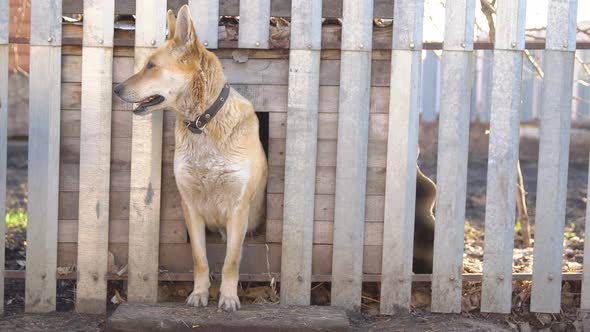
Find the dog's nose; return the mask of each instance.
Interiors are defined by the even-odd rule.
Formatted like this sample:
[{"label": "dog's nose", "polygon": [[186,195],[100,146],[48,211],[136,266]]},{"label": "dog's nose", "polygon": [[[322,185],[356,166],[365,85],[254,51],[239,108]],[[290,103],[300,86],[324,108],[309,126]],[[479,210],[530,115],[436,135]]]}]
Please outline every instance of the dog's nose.
[{"label": "dog's nose", "polygon": [[121,92],[123,91],[124,87],[122,84],[117,84],[114,88],[114,90],[113,90],[115,94],[120,95]]}]

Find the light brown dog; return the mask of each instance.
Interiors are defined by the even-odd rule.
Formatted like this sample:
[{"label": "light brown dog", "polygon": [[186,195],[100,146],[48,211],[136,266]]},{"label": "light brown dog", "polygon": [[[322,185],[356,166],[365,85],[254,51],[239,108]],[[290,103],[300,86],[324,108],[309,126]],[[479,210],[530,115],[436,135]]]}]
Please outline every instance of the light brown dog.
[{"label": "light brown dog", "polygon": [[170,110],[176,113],[174,171],[178,188],[181,195],[184,215],[190,237],[194,264],[194,289],[187,299],[187,303],[194,306],[207,306],[210,282],[205,239],[206,227],[227,237],[227,250],[222,272],[219,307],[232,312],[240,307],[237,290],[242,247],[246,232],[254,230],[264,219],[267,172],[267,161],[259,136],[258,120],[251,103],[237,92],[227,86],[221,64],[216,56],[205,48],[198,39],[188,8],[185,4],[179,11],[177,20],[172,12],[168,10],[168,22],[169,32],[167,41],[149,56],[143,69],[116,87],[114,92],[123,100],[138,104],[134,114],[143,115],[162,110]]}]

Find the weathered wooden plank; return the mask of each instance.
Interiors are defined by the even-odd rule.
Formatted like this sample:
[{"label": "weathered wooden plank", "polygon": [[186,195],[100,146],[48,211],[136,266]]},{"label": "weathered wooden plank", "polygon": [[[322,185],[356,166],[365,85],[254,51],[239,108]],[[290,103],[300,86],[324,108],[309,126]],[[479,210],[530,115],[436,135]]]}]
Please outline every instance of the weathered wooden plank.
[{"label": "weathered wooden plank", "polygon": [[[243,63],[239,63],[231,59],[220,59],[227,79],[230,84],[263,85],[288,85],[288,76],[289,64],[287,59],[251,59]],[[341,61],[332,59],[321,60],[320,71],[320,86],[339,86]],[[82,59],[78,56],[67,55],[63,57],[62,76],[62,81],[69,83],[76,83],[81,81],[81,71]],[[372,60],[370,73],[371,81],[371,86],[389,86],[390,76],[390,60]],[[134,62],[133,58],[125,57],[118,57],[114,58],[113,83],[119,83],[123,81],[133,74],[133,69]]]},{"label": "weathered wooden plank", "polygon": [[[255,85],[233,84],[231,88],[234,88],[252,102],[257,112],[264,112],[287,113],[287,104],[288,86],[284,85]],[[62,83],[62,110],[80,111],[80,102],[81,86],[79,82],[77,83]],[[318,112],[321,113],[337,113],[339,92],[337,86],[320,86],[320,99]],[[372,86],[371,91],[371,98],[370,113],[387,113],[389,102],[389,88],[384,86]],[[120,99],[113,95],[113,111],[122,111],[130,117],[133,105],[129,103],[124,103]],[[175,121],[169,122],[169,127],[173,128]],[[285,128],[275,128],[283,132],[286,133]],[[320,131],[317,135],[322,135],[322,126],[319,126]],[[116,134],[124,135],[125,131],[121,131]],[[115,121],[118,121],[117,115],[113,115]],[[319,120],[324,120],[321,115]],[[130,135],[130,129],[126,133]],[[117,125],[117,122],[112,125]]]},{"label": "weathered wooden plank", "polygon": [[[590,314],[590,259],[585,259],[583,263],[583,276],[582,283],[581,296],[580,311],[585,315],[584,319],[586,320],[589,318],[588,314]],[[586,213],[585,226],[590,226],[590,202],[587,201],[586,209]],[[590,241],[585,241],[584,246],[584,253],[586,257],[590,257]],[[590,188],[590,178],[589,176],[588,185],[589,190]]]},{"label": "weathered wooden plank", "polygon": [[47,312],[55,310],[56,298],[56,283],[55,274],[57,262],[57,245],[59,166],[60,84],[61,44],[61,1],[36,1],[31,8],[31,35],[29,83],[29,120],[28,181],[30,190],[28,198],[27,257],[27,264],[25,294],[25,312]]},{"label": "weathered wooden plank", "polygon": [[[136,302],[156,302],[158,291],[158,255],[159,247],[161,180],[163,112],[161,111],[144,116],[133,116],[130,189],[129,228],[129,272],[128,293],[129,301]],[[165,40],[166,10],[166,1],[160,0],[142,1],[138,7],[136,33],[143,37],[136,38],[135,59],[135,72],[140,71],[150,53]]]},{"label": "weathered wooden plank", "polygon": [[[329,194],[333,195],[335,192],[335,188],[336,168],[331,166],[316,166],[315,187],[315,194]],[[385,167],[369,167],[367,170],[367,195],[384,195],[385,191],[385,185],[386,171]],[[280,166],[270,166],[269,170],[267,192],[281,194],[285,192],[284,181],[284,167]]]},{"label": "weathered wooden plank", "polygon": [[441,106],[439,120],[439,131],[437,173],[446,175],[437,179],[438,184],[436,206],[437,231],[435,231],[432,294],[432,312],[461,312],[461,304],[463,241],[465,207],[470,104],[471,92],[470,79],[472,55],[474,15],[474,2],[466,0],[449,0],[445,6],[446,24],[444,48],[442,60]]},{"label": "weathered wooden plank", "polygon": [[560,313],[562,256],[563,246],[563,228],[565,220],[565,211],[567,192],[567,181],[571,116],[572,84],[564,84],[564,82],[572,82],[573,78],[576,26],[577,0],[566,1],[549,0],[547,35],[547,46],[543,66],[545,74],[544,78],[539,150],[539,162],[536,210],[533,278],[531,300],[531,312]]},{"label": "weathered wooden plank", "polygon": [[[292,47],[290,53],[288,108],[286,128],[286,149],[285,153],[286,165],[284,172],[285,185],[283,225],[281,274],[283,278],[281,285],[281,303],[293,305],[310,305],[313,232],[314,198],[315,191],[318,115],[321,36],[321,2],[310,0],[294,0],[292,6]],[[279,114],[271,113],[271,118]]]},{"label": "weathered wooden plank", "polygon": [[534,254],[536,258],[534,268],[531,310],[535,312],[558,312],[560,308],[561,277],[561,259],[563,247],[563,227],[565,220],[565,211],[568,163],[569,135],[571,116],[571,85],[562,83],[573,79],[572,75],[574,58],[572,52],[551,51],[547,50],[545,54],[544,63],[543,108],[541,116],[541,134],[539,156],[538,191],[536,215],[535,240]]},{"label": "weathered wooden plank", "polygon": [[440,77],[439,74],[440,61],[437,55],[432,51],[422,51],[427,53],[423,63],[421,85],[421,121],[434,121],[437,119],[439,110],[438,95]]},{"label": "weathered wooden plank", "polygon": [[416,183],[416,164],[418,156],[418,141],[422,55],[422,30],[424,11],[424,2],[408,0],[394,3],[393,45],[391,65],[391,84],[388,141],[396,143],[387,145],[387,167],[383,235],[382,276],[380,314],[391,315],[398,312],[408,312],[411,304],[411,294]]},{"label": "weathered wooden plank", "polygon": [[[83,52],[81,106],[83,110],[80,121],[81,134],[80,139],[80,170],[79,217],[77,263],[79,278],[77,284],[76,311],[86,313],[106,313],[106,304],[108,257],[109,206],[111,147],[111,125],[113,62],[112,44],[107,43],[112,40],[114,16],[114,0],[109,0],[96,7],[94,1],[85,1],[85,11],[96,12],[95,16],[85,16],[84,34],[85,44]],[[94,43],[95,38],[104,38],[103,43]]]},{"label": "weathered wooden plank", "polygon": [[499,3],[497,9],[497,26],[494,59],[489,152],[488,164],[486,206],[483,281],[481,310],[485,312],[510,313],[512,302],[512,283],[509,276],[512,272],[516,195],[516,182],[518,162],[519,131],[520,119],[519,112],[521,105],[522,72],[525,28],[525,18],[522,14],[525,10],[526,0]]},{"label": "weathered wooden plank", "polygon": [[[104,2],[100,1],[84,1],[84,17],[89,19],[84,19],[83,30],[83,46],[92,47],[113,47],[113,28],[114,23],[113,19],[114,5],[114,1],[108,1]],[[135,37],[138,38],[137,32]]]},{"label": "weathered wooden plank", "polygon": [[475,2],[468,0],[457,0],[453,1],[448,1],[445,5],[445,32],[443,44],[443,50],[458,51],[473,50],[473,39],[475,23]]},{"label": "weathered wooden plank", "polygon": [[343,5],[343,23],[340,77],[340,86],[337,152],[336,190],[334,214],[334,251],[332,257],[333,269],[331,305],[344,307],[353,311],[360,311],[361,299],[363,255],[363,242],[368,142],[368,120],[370,96],[372,18],[373,3],[371,0],[356,1],[352,0],[344,0]]},{"label": "weathered wooden plank", "polygon": [[520,113],[520,121],[533,121],[534,91],[534,87],[535,83],[536,73],[531,63],[527,60],[523,61],[522,80],[522,89],[521,87],[522,103]]},{"label": "weathered wooden plank", "polygon": [[[333,244],[333,227],[334,223],[330,221],[325,221],[315,220],[313,226],[313,244]],[[377,222],[370,222],[365,224],[364,243],[366,245],[370,245],[381,246],[383,243],[383,223]],[[266,227],[266,237],[265,239],[267,243],[282,243],[283,225],[283,220],[268,220]]]},{"label": "weathered wooden plank", "polygon": [[566,1],[562,0],[548,0],[548,7],[547,26],[546,45],[545,50],[551,50],[575,52],[576,48],[577,20],[577,6],[578,0],[570,0]]},{"label": "weathered wooden plank", "polygon": [[1,2],[0,3],[0,13],[2,13],[0,16],[0,45],[5,45],[9,43],[9,1],[3,1]]},{"label": "weathered wooden plank", "polygon": [[[0,34],[0,216],[5,216],[7,163],[7,148],[8,126],[8,59],[9,55],[8,34],[8,20],[9,14],[8,1],[0,1]],[[4,299],[4,264],[5,258],[3,254],[0,257],[0,299]],[[5,247],[5,222],[0,222],[0,248]],[[4,313],[4,302],[0,303],[0,315]]]},{"label": "weathered wooden plank", "polygon": [[481,52],[482,58],[481,87],[479,90],[479,97],[480,102],[479,117],[480,122],[486,123],[490,121],[491,106],[492,82],[493,54],[493,50],[483,50]]},{"label": "weathered wooden plank", "polygon": [[[320,113],[317,118],[318,126],[318,140],[336,140],[338,133],[338,113]],[[386,141],[388,136],[388,115],[384,113],[369,114],[369,141]],[[273,113],[273,116],[269,120],[269,139],[285,139],[287,131],[286,129],[287,113]]]},{"label": "weathered wooden plank", "polygon": [[[159,243],[187,243],[188,239],[184,220],[162,220],[160,226]],[[128,220],[119,220],[111,218],[109,225],[109,243],[129,243],[129,224]],[[77,220],[65,220],[59,219],[58,239],[59,243],[78,243],[78,224]]]},{"label": "weathered wooden plank", "polygon": [[322,306],[284,306],[252,304],[243,306],[240,310],[232,314],[231,319],[224,313],[211,306],[202,308],[198,310],[178,303],[154,304],[129,304],[125,303],[118,307],[107,321],[107,330],[112,332],[121,331],[138,331],[153,330],[157,326],[156,331],[192,332],[195,325],[201,329],[232,332],[253,331],[282,331],[286,330],[305,331],[349,331],[349,319],[344,309]]},{"label": "weathered wooden plank", "polygon": [[219,9],[219,1],[199,0],[188,0],[188,3],[195,28],[199,38],[203,45],[210,49],[216,49],[218,46],[218,33]]},{"label": "weathered wooden plank", "polygon": [[464,83],[469,81],[471,54],[461,51],[444,51],[443,56],[442,75],[441,108],[439,130],[437,174],[445,174],[445,176],[437,178],[437,193],[436,210],[437,230],[435,234],[433,270],[433,295],[432,310],[436,312],[460,312],[462,259],[463,253],[463,233],[465,208],[470,100],[471,87]]},{"label": "weathered wooden plank", "polygon": [[40,0],[31,5],[30,45],[41,46],[57,46],[61,45],[62,35],[62,26],[61,28],[62,19],[61,15],[62,9],[62,0]]},{"label": "weathered wooden plank", "polygon": [[590,73],[587,71],[590,70],[590,51],[586,50],[579,50],[575,53],[584,64],[585,65],[578,64],[578,68],[577,72],[579,80],[577,86],[577,97],[579,98],[576,102],[576,117],[581,121],[587,121],[590,117]]},{"label": "weathered wooden plank", "polygon": [[389,119],[390,126],[388,142],[397,142],[387,145],[387,169],[384,220],[383,246],[382,279],[380,313],[390,315],[402,311],[409,311],[411,301],[411,283],[413,252],[414,220],[416,187],[416,165],[418,153],[419,95],[421,68],[421,51],[394,50],[392,56],[392,80]]},{"label": "weathered wooden plank", "polygon": [[[273,0],[270,4],[270,10],[271,16],[286,17],[291,17],[291,0]],[[324,0],[322,13],[324,17],[328,17],[333,18],[342,17],[342,0]],[[239,16],[239,0],[219,0],[219,15],[226,16]],[[393,8],[393,3],[389,0],[374,0],[375,13],[380,13],[380,17],[387,18],[392,18]],[[115,14],[135,14],[136,4],[134,0],[118,0],[115,5]],[[82,13],[82,3],[78,0],[64,0],[64,8],[63,12],[69,14],[77,14]],[[172,9],[175,13],[184,4],[189,0],[168,0],[168,9]]]},{"label": "weathered wooden plank", "polygon": [[269,48],[269,35],[270,13],[270,0],[239,0],[239,6],[240,26],[238,40],[238,46],[241,48]]},{"label": "weathered wooden plank", "polygon": [[494,83],[492,97],[492,105],[488,167],[486,217],[486,231],[484,261],[484,278],[482,298],[482,311],[491,312],[509,313],[511,309],[512,285],[508,277],[512,272],[512,253],[514,238],[515,206],[515,188],[519,138],[519,118],[521,75],[521,70],[513,70],[522,66],[522,54],[514,51],[495,50],[494,59]]},{"label": "weathered wooden plank", "polygon": [[[336,166],[337,145],[337,141],[333,140],[319,140],[317,144],[317,166]],[[387,148],[385,142],[381,140],[372,140],[368,142],[368,167],[385,167],[386,163],[386,150]],[[284,156],[285,152],[285,139],[270,139],[269,142],[269,156],[268,154],[269,165],[274,166],[280,166],[285,165],[285,160]]]}]

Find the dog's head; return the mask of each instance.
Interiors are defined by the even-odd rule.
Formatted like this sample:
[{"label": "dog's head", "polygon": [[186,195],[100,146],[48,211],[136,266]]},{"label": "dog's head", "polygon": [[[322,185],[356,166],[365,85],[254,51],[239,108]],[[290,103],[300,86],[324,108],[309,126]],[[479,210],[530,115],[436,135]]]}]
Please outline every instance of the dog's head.
[{"label": "dog's head", "polygon": [[203,99],[203,87],[196,86],[195,81],[204,82],[206,78],[198,76],[204,76],[203,59],[209,53],[198,39],[190,14],[189,7],[185,5],[178,11],[178,18],[169,10],[167,14],[168,34],[167,40],[147,58],[142,69],[125,81],[115,86],[114,93],[124,101],[137,104],[137,108],[133,112],[138,115],[145,115],[155,111],[167,109],[184,114],[190,103],[196,103],[193,99],[198,98]]}]

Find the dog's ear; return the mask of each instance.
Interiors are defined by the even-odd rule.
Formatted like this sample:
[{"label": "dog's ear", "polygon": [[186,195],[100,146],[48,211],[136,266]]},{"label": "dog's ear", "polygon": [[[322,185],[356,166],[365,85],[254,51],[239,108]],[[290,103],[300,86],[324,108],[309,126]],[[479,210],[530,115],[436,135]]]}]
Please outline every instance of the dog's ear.
[{"label": "dog's ear", "polygon": [[174,38],[175,34],[176,22],[176,18],[172,10],[168,10],[167,13],[167,20],[168,32],[167,39],[171,39]]},{"label": "dog's ear", "polygon": [[197,37],[190,13],[189,7],[187,5],[183,5],[180,9],[177,16],[176,22],[175,35],[174,35],[176,40],[185,45],[189,45],[193,44],[197,42]]}]

